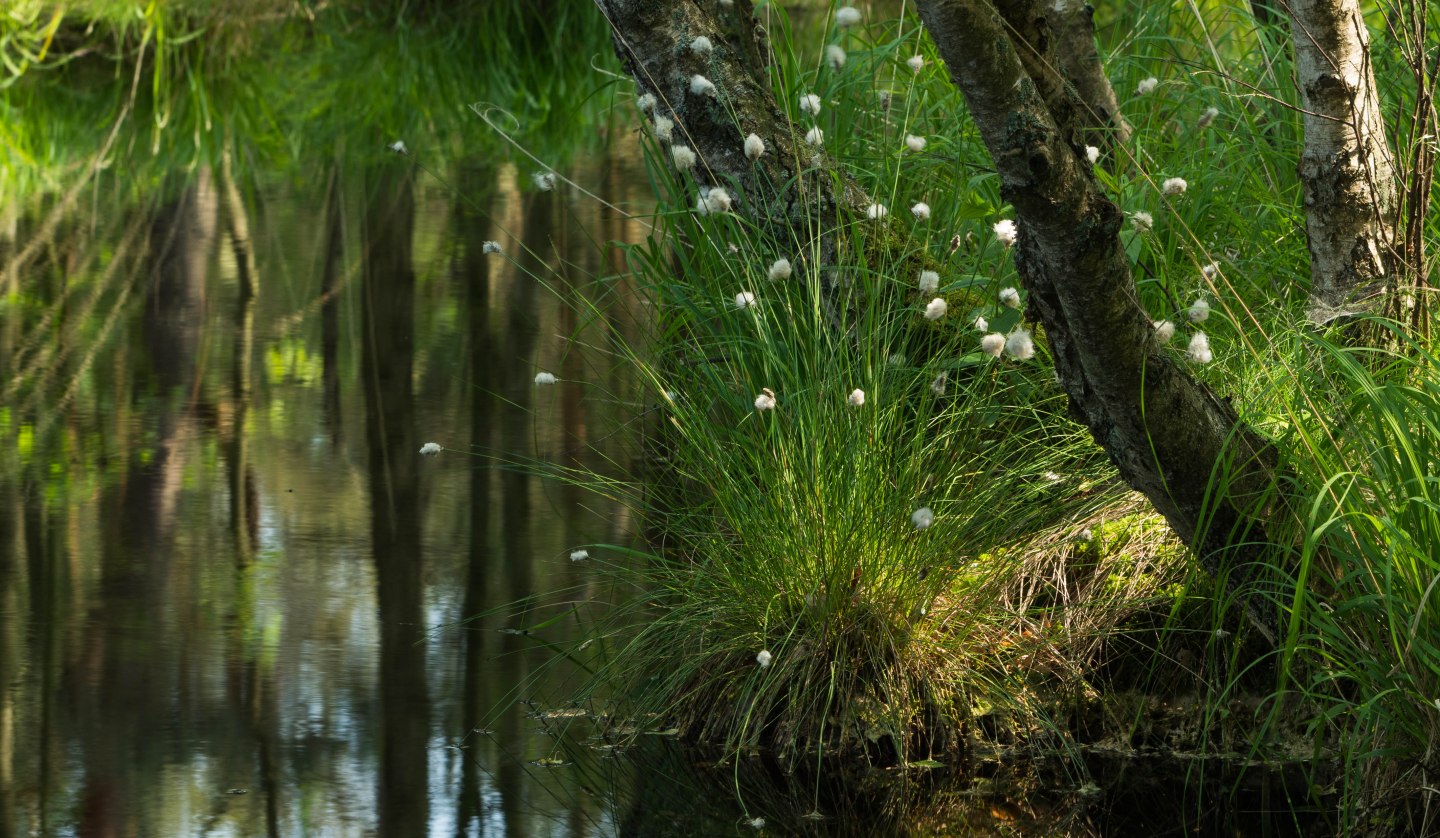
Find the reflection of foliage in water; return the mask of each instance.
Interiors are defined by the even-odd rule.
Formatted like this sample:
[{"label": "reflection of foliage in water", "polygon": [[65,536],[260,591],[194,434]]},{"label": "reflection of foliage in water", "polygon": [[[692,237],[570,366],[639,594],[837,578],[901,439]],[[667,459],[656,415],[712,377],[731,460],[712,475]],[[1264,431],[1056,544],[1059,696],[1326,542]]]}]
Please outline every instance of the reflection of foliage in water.
[{"label": "reflection of foliage in water", "polygon": [[465,108],[476,101],[498,106],[515,117],[515,136],[541,158],[559,164],[591,142],[605,102],[594,96],[600,68],[613,63],[602,18],[588,5],[564,3],[470,3],[417,13],[405,5],[384,11],[343,3],[317,11],[256,0],[244,4],[153,6],[139,14],[127,4],[95,2],[47,17],[38,2],[21,2],[2,24],[5,93],[0,103],[0,182],[17,194],[58,188],[105,146],[111,124],[126,113],[135,129],[108,147],[107,164],[144,189],[147,172],[217,162],[227,144],[239,143],[234,162],[242,173],[251,168],[294,170],[301,162],[333,154],[354,162],[385,154],[385,144],[402,137],[419,156],[440,151],[505,156],[509,150]]}]

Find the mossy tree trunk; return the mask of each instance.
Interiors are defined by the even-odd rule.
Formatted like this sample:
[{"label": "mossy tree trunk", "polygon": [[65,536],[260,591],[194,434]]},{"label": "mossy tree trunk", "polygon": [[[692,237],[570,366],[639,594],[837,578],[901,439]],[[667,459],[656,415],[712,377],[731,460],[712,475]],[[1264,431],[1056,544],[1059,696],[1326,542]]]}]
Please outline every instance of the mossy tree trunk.
[{"label": "mossy tree trunk", "polygon": [[[1266,523],[1274,497],[1276,454],[1266,441],[1243,425],[1229,404],[1192,376],[1155,338],[1150,320],[1140,306],[1119,236],[1124,215],[1100,190],[1071,121],[1079,106],[1070,92],[1030,76],[1023,60],[1028,48],[1015,44],[1014,3],[1006,3],[1007,18],[988,0],[918,0],[918,10],[963,96],[1001,177],[1003,196],[1014,206],[1018,224],[1017,267],[1046,334],[1075,419],[1088,427],[1129,485],[1146,495],[1209,571],[1239,585],[1248,581],[1254,565],[1265,557]],[[1276,622],[1274,611],[1252,597],[1246,603],[1252,622],[1273,641]]]},{"label": "mossy tree trunk", "polygon": [[1291,0],[1287,5],[1295,54],[1295,71],[1304,121],[1304,149],[1299,169],[1303,190],[1312,279],[1311,318],[1323,323],[1345,313],[1377,307],[1396,286],[1395,216],[1397,197],[1393,159],[1388,146],[1370,54],[1368,32],[1357,0]]}]

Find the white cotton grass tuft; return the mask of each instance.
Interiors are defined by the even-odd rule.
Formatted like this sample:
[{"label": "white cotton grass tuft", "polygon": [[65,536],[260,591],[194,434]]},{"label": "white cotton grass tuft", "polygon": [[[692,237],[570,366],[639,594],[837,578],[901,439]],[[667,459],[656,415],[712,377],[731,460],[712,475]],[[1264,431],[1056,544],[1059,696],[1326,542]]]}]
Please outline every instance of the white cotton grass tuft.
[{"label": "white cotton grass tuft", "polygon": [[981,348],[984,353],[996,358],[1000,357],[1006,346],[1006,337],[998,332],[983,335],[981,342]]},{"label": "white cotton grass tuft", "polygon": [[697,157],[693,149],[685,145],[677,144],[671,147],[672,160],[677,170],[682,171],[692,171],[696,165]]},{"label": "white cotton grass tuft", "polygon": [[1172,339],[1176,331],[1176,327],[1174,323],[1168,320],[1153,322],[1153,326],[1156,338],[1161,344],[1166,344]]},{"label": "white cotton grass tuft", "polygon": [[983,332],[987,331],[989,325],[987,319],[982,315],[978,315],[972,325],[973,325],[976,330]]},{"label": "white cotton grass tuft", "polygon": [[915,152],[919,152],[924,150],[927,144],[927,138],[911,134],[907,134],[905,138],[905,142],[910,151]]},{"label": "white cotton grass tuft", "polygon": [[1019,308],[1021,302],[1018,290],[1013,287],[1006,287],[999,292],[998,299],[1004,306],[1014,309]]},{"label": "white cotton grass tuft", "polygon": [[1100,149],[1095,146],[1089,146],[1087,145],[1085,149],[1085,155],[1088,162],[1093,165],[1099,162],[1100,155]]},{"label": "white cotton grass tuft", "polygon": [[866,396],[863,390],[856,388],[847,396],[847,404],[852,407],[860,407],[864,405],[866,400]]},{"label": "white cotton grass tuft", "polygon": [[1024,361],[1033,358],[1035,351],[1035,346],[1030,332],[1022,328],[1014,331],[1007,337],[1005,346],[1008,353],[1017,360]]},{"label": "white cotton grass tuft", "polygon": [[484,241],[482,244],[482,254],[498,254],[503,253],[503,247],[496,241]]},{"label": "white cotton grass tuft", "polygon": [[543,386],[554,385],[557,380],[555,374],[548,372],[538,372],[533,379],[536,386]]},{"label": "white cotton grass tuft", "polygon": [[1153,227],[1154,221],[1153,217],[1150,213],[1143,211],[1137,211],[1132,214],[1132,221],[1136,229],[1141,232],[1149,232]]},{"label": "white cotton grass tuft", "polygon": [[1219,262],[1213,261],[1202,267],[1202,273],[1205,278],[1212,279],[1220,270]]},{"label": "white cotton grass tuft", "polygon": [[869,219],[880,219],[885,217],[888,213],[887,208],[882,204],[875,203],[868,206],[866,212]]},{"label": "white cotton grass tuft", "polygon": [[945,317],[948,310],[948,303],[942,298],[937,297],[931,300],[926,306],[924,313],[924,317],[929,320],[935,321]]},{"label": "white cotton grass tuft", "polygon": [[575,562],[586,560],[590,558],[588,551],[583,549],[579,549],[571,552],[569,556],[570,561]]},{"label": "white cotton grass tuft", "polygon": [[709,38],[705,36],[698,36],[690,43],[690,49],[694,52],[701,55],[710,54],[713,50],[713,44]]},{"label": "white cotton grass tuft", "polygon": [[743,291],[735,295],[733,302],[736,309],[742,309],[755,308],[759,305],[756,296],[751,292],[747,291]]},{"label": "white cotton grass tuft", "polygon": [[847,54],[843,47],[832,44],[827,46],[825,50],[826,61],[833,69],[838,70],[844,66],[847,60]]},{"label": "white cotton grass tuft", "polygon": [[1172,196],[1183,194],[1188,189],[1188,184],[1185,179],[1178,177],[1172,177],[1163,181],[1162,188],[1163,195]]},{"label": "white cotton grass tuft", "polygon": [[651,93],[645,93],[636,98],[636,102],[637,108],[643,113],[648,113],[656,107],[657,103],[657,99],[655,95]]},{"label": "white cotton grass tuft", "polygon": [[993,225],[993,230],[998,240],[1007,247],[1013,246],[1018,238],[1018,229],[1014,221],[1010,219],[1004,219]]},{"label": "white cotton grass tuft", "polygon": [[1206,321],[1210,315],[1211,307],[1208,301],[1203,298],[1197,298],[1191,305],[1188,310],[1188,316],[1191,322],[1198,323]]},{"label": "white cotton grass tuft", "polygon": [[914,55],[906,61],[907,65],[914,71],[918,73],[925,66],[925,59],[919,55]]},{"label": "white cotton grass tuft", "polygon": [[556,184],[556,175],[551,172],[537,172],[532,175],[532,180],[538,189],[544,191],[554,191]]},{"label": "white cotton grass tuft", "polygon": [[772,263],[768,270],[768,277],[772,282],[785,280],[791,277],[793,271],[792,266],[788,259],[782,258]]},{"label": "white cotton grass tuft", "polygon": [[805,136],[805,141],[812,146],[819,146],[823,144],[824,140],[824,132],[817,126],[810,129]]},{"label": "white cotton grass tuft", "polygon": [[918,288],[921,293],[928,294],[933,294],[938,290],[940,278],[938,272],[928,270],[920,271],[918,282]]},{"label": "white cotton grass tuft", "polygon": [[930,387],[931,392],[938,396],[942,396],[946,394],[948,379],[948,373],[943,371],[932,380]]},{"label": "white cotton grass tuft", "polygon": [[766,820],[762,817],[757,816],[747,821],[747,825],[756,830],[762,830],[767,824]]},{"label": "white cotton grass tuft", "polygon": [[408,155],[408,148],[403,140],[397,140],[386,147],[389,149],[401,155]]},{"label": "white cotton grass tuft", "polygon": [[1209,364],[1213,359],[1213,354],[1207,336],[1202,332],[1196,332],[1189,341],[1187,356],[1193,362],[1199,364]]},{"label": "white cotton grass tuft", "polygon": [[694,74],[690,80],[690,90],[693,95],[713,95],[715,91],[715,86],[709,79],[704,76],[699,74]]},{"label": "white cotton grass tuft", "polygon": [[1209,127],[1215,120],[1218,116],[1220,112],[1218,108],[1213,106],[1206,109],[1197,121],[1197,127],[1201,129]]},{"label": "white cotton grass tuft", "polygon": [[762,156],[766,149],[764,141],[756,134],[752,133],[746,137],[744,144],[744,152],[746,157],[751,160],[756,160]]},{"label": "white cotton grass tuft", "polygon": [[1150,77],[1141,81],[1137,86],[1137,93],[1140,95],[1146,95],[1154,91],[1158,84],[1158,79],[1154,77]]},{"label": "white cotton grass tuft", "polygon": [[928,507],[920,507],[914,511],[910,517],[911,522],[915,529],[920,530],[926,529],[933,524],[935,516],[932,510]]},{"label": "white cotton grass tuft", "polygon": [[443,450],[442,446],[434,442],[427,442],[419,450],[419,454],[429,457],[433,457],[439,455]]},{"label": "white cotton grass tuft", "polygon": [[802,95],[799,100],[799,108],[802,112],[814,115],[818,115],[821,109],[821,100],[818,95],[811,93]]},{"label": "white cotton grass tuft", "polygon": [[756,663],[762,668],[766,668],[770,666],[774,657],[770,651],[766,650],[761,650],[756,656]]},{"label": "white cotton grass tuft", "polygon": [[653,131],[657,139],[664,142],[671,142],[673,135],[673,129],[674,125],[673,120],[663,116],[657,115],[654,120],[653,127]]},{"label": "white cotton grass tuft", "polygon": [[858,9],[852,6],[845,6],[836,10],[834,20],[837,27],[847,27],[859,24],[862,20],[862,14]]},{"label": "white cotton grass tuft", "polygon": [[708,215],[714,213],[722,213],[730,211],[732,204],[732,200],[727,190],[722,187],[713,187],[704,192],[700,197],[697,207],[697,212],[702,215]]},{"label": "white cotton grass tuft", "polygon": [[777,405],[777,400],[773,391],[768,388],[762,388],[761,393],[754,399],[754,406],[757,411],[761,411],[774,410]]},{"label": "white cotton grass tuft", "polygon": [[926,202],[918,202],[911,207],[911,211],[917,220],[924,221],[928,220],[931,215],[931,208]]}]

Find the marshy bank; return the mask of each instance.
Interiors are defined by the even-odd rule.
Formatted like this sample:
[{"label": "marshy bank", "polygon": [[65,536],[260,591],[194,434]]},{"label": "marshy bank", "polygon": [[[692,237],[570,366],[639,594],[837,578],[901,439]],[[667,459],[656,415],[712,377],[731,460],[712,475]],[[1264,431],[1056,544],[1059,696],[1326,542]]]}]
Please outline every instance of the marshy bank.
[{"label": "marshy bank", "polygon": [[[686,76],[630,79],[598,10],[570,4],[355,4],[234,9],[23,8],[7,22],[4,231],[0,231],[0,684],[0,832],[606,834],[1084,834],[1403,832],[1422,828],[1434,674],[1433,585],[1434,364],[1424,332],[1399,330],[1381,350],[1344,349],[1304,325],[1307,257],[1294,164],[1303,142],[1298,116],[1244,90],[1294,99],[1277,33],[1242,4],[1205,3],[1182,15],[1137,4],[1101,11],[1099,42],[1133,136],[1091,159],[1094,179],[1126,213],[1119,237],[1140,305],[1173,333],[1170,361],[1220,394],[1281,453],[1287,516],[1271,531],[1273,568],[1247,588],[1206,573],[1068,411],[1071,402],[1033,289],[1017,262],[1026,233],[935,47],[908,7],[759,6],[773,54],[752,87],[776,97],[765,123],[738,125],[729,7],[705,8],[669,52]],[[1246,619],[1246,605],[1270,597],[1283,631],[1273,644]],[[762,198],[794,192],[799,201],[757,214]],[[1376,41],[1382,76],[1404,56]]]}]

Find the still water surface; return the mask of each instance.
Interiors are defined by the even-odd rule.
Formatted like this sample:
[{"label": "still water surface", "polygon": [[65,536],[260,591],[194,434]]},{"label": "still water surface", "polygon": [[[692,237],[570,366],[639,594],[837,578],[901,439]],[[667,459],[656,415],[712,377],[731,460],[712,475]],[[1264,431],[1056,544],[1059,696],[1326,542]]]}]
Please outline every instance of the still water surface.
[{"label": "still water surface", "polygon": [[[585,584],[585,564],[568,560],[575,546],[629,539],[628,516],[602,499],[516,471],[488,468],[490,452],[604,469],[631,458],[631,384],[609,360],[584,348],[587,330],[627,327],[622,277],[599,241],[635,239],[644,228],[598,203],[532,189],[525,171],[466,162],[393,157],[352,172],[320,164],[304,183],[263,183],[247,194],[208,167],[178,177],[141,203],[113,203],[64,219],[59,250],[32,258],[2,319],[5,451],[0,489],[0,835],[578,835],[614,833],[602,796],[580,793],[575,773],[531,764],[557,755],[557,739],[525,713],[564,689],[543,666],[555,656],[545,644],[573,637],[575,621],[553,623],[537,638],[500,632],[526,622],[511,611],[456,627],[452,624],[540,592]],[[640,199],[632,138],[627,153],[603,155],[569,174],[622,202]],[[606,323],[581,325],[565,296],[588,294],[601,279],[613,304]],[[37,221],[19,222],[4,253],[13,258]],[[537,388],[536,371],[554,371],[561,383]],[[433,459],[417,454],[431,440],[449,449]],[[482,252],[493,238],[506,254]]]}]

